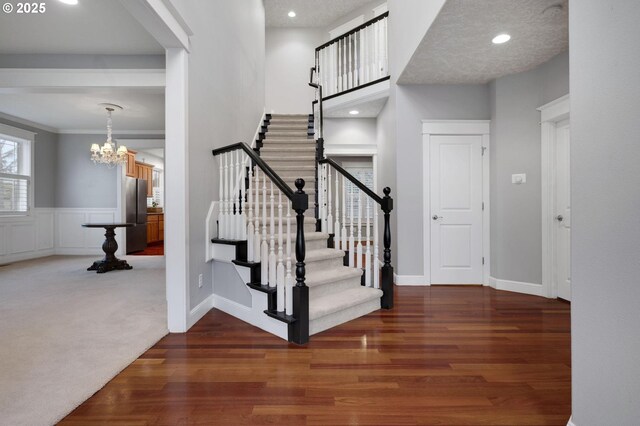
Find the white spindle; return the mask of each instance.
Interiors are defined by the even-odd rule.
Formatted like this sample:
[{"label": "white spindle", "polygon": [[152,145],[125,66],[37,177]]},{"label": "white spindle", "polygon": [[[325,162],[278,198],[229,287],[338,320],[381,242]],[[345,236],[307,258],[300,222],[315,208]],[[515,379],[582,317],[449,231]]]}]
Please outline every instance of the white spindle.
[{"label": "white spindle", "polygon": [[285,285],[286,283],[285,302],[285,312],[288,316],[293,314],[292,307],[293,309],[293,278],[291,272],[291,266],[292,262],[291,255],[291,210],[292,208],[291,203],[288,203],[287,216],[287,227],[286,246],[287,255],[286,276]]},{"label": "white spindle", "polygon": [[267,203],[266,199],[267,195],[266,175],[267,174],[263,173],[262,200],[262,231],[261,254],[261,285],[269,285],[268,266],[269,250],[267,240]]},{"label": "white spindle", "polygon": [[348,47],[348,53],[347,51],[348,58],[348,65],[347,84],[347,88],[350,89],[353,87],[353,82],[352,61],[352,55],[353,37],[348,35],[347,39]]},{"label": "white spindle", "polygon": [[261,243],[259,222],[260,214],[260,186],[259,169],[256,164],[254,173],[255,177],[254,185],[255,189],[255,206],[254,229],[254,262],[260,262],[261,256]]},{"label": "white spindle", "polygon": [[356,268],[362,269],[363,265],[362,264],[363,250],[362,243],[363,245],[362,238],[362,191],[358,189],[358,206],[357,213],[358,217],[357,230],[357,239],[356,244],[357,248],[356,251]]},{"label": "white spindle", "polygon": [[278,244],[277,265],[276,274],[277,296],[277,311],[281,312],[285,311],[285,270],[283,262],[283,230],[282,211],[283,207],[282,202],[282,195],[281,191],[278,191]]},{"label": "white spindle", "polygon": [[378,229],[378,205],[374,204],[373,209],[374,210],[373,215],[373,247],[374,247],[372,267],[373,279],[373,284],[374,288],[380,288],[379,278],[380,280],[379,263],[379,252]]},{"label": "white spindle", "polygon": [[374,66],[373,73],[373,80],[378,79],[379,77],[380,64],[379,60],[380,56],[379,45],[379,20],[373,24],[373,32],[374,58],[373,62]]},{"label": "white spindle", "polygon": [[244,160],[245,155],[242,150],[238,150],[238,156],[244,159],[240,162],[240,169],[239,196],[239,200],[240,214],[238,220],[238,240],[247,240],[246,231],[246,202],[245,198],[246,190],[245,186],[246,172],[245,162]]},{"label": "white spindle", "polygon": [[219,167],[219,202],[218,225],[218,238],[223,238],[223,233],[224,209],[223,205],[224,203],[224,196],[223,187],[224,183],[223,178],[224,171],[223,160],[223,156],[218,157]]},{"label": "white spindle", "polygon": [[333,226],[332,204],[331,181],[331,168],[327,164],[327,175],[326,179],[327,197],[328,206],[327,215],[327,231],[330,235],[334,233]]},{"label": "white spindle", "polygon": [[355,254],[355,247],[354,242],[355,244],[354,233],[354,202],[355,202],[353,189],[353,185],[349,185],[351,186],[350,193],[350,230],[349,247],[349,267],[355,267],[354,260]]},{"label": "white spindle", "polygon": [[359,69],[358,73],[359,77],[359,85],[366,83],[365,74],[365,69],[364,64],[365,64],[364,37],[365,33],[364,29],[358,32],[359,38],[359,59],[358,61]]},{"label": "white spindle", "polygon": [[341,249],[345,251],[349,250],[347,242],[347,238],[348,238],[346,226],[347,222],[346,217],[347,206],[346,201],[346,195],[347,191],[346,184],[346,179],[343,175],[342,182],[342,203],[343,207],[342,218],[342,225],[340,234],[342,238],[341,245]]},{"label": "white spindle", "polygon": [[275,196],[274,192],[273,181],[271,181],[270,209],[270,242],[269,246],[268,269],[269,269],[268,273],[269,287],[275,287],[277,283],[276,276],[276,265],[275,242]]},{"label": "white spindle", "polygon": [[253,169],[251,166],[251,162],[249,162],[248,183],[247,206],[248,208],[246,233],[247,235],[247,259],[250,263],[255,261],[254,231],[253,214]]},{"label": "white spindle", "polygon": [[372,270],[371,253],[370,216],[371,213],[370,200],[368,196],[365,196],[366,204],[366,249],[364,267],[365,265],[365,285],[370,288],[372,284],[371,278]]},{"label": "white spindle", "polygon": [[340,203],[339,180],[339,174],[336,169],[335,176],[335,199],[336,211],[334,229],[334,244],[335,248],[341,248],[340,245],[341,242],[340,237],[341,236],[340,231]]},{"label": "white spindle", "polygon": [[223,238],[229,238],[230,210],[230,194],[229,163],[229,153],[225,153],[225,188],[224,215],[224,219]]}]

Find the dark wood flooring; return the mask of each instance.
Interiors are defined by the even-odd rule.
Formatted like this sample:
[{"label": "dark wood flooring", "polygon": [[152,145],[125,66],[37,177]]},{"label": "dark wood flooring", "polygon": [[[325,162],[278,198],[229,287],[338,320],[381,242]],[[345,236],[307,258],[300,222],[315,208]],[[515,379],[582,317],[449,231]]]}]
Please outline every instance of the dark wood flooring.
[{"label": "dark wood flooring", "polygon": [[217,310],[211,311],[187,333],[168,335],[62,421],[63,425],[360,425],[566,425],[570,415],[570,304],[558,301],[477,287],[396,287],[396,309],[377,312],[314,336],[307,347],[296,347]]}]

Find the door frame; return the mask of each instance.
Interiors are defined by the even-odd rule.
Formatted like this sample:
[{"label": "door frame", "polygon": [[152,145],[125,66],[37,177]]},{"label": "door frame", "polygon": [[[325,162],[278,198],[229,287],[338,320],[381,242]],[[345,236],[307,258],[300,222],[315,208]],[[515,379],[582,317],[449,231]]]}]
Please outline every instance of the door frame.
[{"label": "door frame", "polygon": [[490,268],[491,263],[490,256],[490,120],[422,120],[423,147],[423,177],[422,181],[423,189],[423,260],[424,276],[427,281],[427,285],[431,285],[431,227],[426,225],[424,219],[429,218],[431,209],[430,190],[430,156],[431,136],[477,135],[482,137],[483,154],[482,159],[482,198],[484,205],[482,220],[482,252],[484,260],[482,276],[482,285],[489,286]]},{"label": "door frame", "polygon": [[556,237],[554,223],[552,219],[555,214],[556,206],[556,132],[558,123],[570,118],[570,98],[568,94],[537,108],[541,115],[541,170],[542,240],[542,283],[544,295],[548,298],[557,298],[558,292],[558,285],[555,279],[556,266]]}]

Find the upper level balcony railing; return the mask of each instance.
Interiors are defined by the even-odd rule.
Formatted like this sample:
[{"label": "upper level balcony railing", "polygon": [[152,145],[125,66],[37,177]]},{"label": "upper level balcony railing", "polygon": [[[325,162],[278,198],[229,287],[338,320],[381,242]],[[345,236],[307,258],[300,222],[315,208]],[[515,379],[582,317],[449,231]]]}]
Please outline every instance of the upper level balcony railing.
[{"label": "upper level balcony railing", "polygon": [[316,69],[318,77],[318,82],[323,86],[323,96],[325,100],[335,96],[367,86],[389,78],[387,33],[388,11],[342,35],[316,48]]}]

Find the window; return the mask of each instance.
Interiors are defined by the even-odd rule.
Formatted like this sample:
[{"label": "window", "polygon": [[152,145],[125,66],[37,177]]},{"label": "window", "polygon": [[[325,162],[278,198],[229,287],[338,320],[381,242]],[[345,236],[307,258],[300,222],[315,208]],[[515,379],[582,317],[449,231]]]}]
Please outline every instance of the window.
[{"label": "window", "polygon": [[[361,182],[368,188],[375,192],[373,185],[373,168],[371,163],[349,162],[344,162],[343,166],[347,172],[348,172]],[[351,216],[351,204],[353,201],[353,217],[355,220],[358,216],[359,197],[360,191],[354,184],[347,180],[346,183],[346,215],[350,220]],[[362,211],[362,217],[366,219],[366,203],[371,201],[369,197],[363,194],[362,197],[363,202]],[[375,208],[375,206],[370,205],[370,208]],[[370,209],[371,215],[373,214]]]},{"label": "window", "polygon": [[[31,164],[31,150],[32,136],[28,139],[15,136],[13,134],[23,135],[29,132],[24,132],[19,129],[15,129],[17,132],[6,131],[11,134],[0,133],[0,215],[27,215],[32,205]],[[1,126],[0,131],[5,131],[9,129],[14,129],[7,126]]]}]

